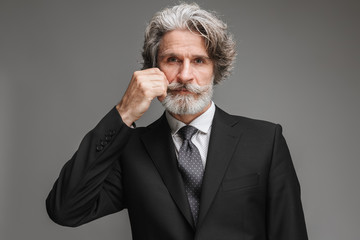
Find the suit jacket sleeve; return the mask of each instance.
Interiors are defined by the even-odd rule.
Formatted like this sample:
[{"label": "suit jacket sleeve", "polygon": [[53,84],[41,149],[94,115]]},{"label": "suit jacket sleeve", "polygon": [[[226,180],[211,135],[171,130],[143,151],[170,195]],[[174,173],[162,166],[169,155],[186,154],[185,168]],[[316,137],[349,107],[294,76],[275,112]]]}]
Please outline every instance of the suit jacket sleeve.
[{"label": "suit jacket sleeve", "polygon": [[61,225],[68,226],[78,226],[97,218],[122,210],[126,205],[122,190],[120,161],[119,160],[121,152],[129,138],[132,130],[122,122],[121,118],[117,111],[114,107],[98,124],[95,128],[88,133],[83,139],[78,149],[71,159],[66,163],[47,198],[46,203],[47,210],[49,215],[52,220]]},{"label": "suit jacket sleeve", "polygon": [[282,134],[282,129],[280,125],[277,125],[275,135],[272,159],[269,175],[268,190],[267,222],[268,230],[268,240],[304,240],[308,239],[307,234],[301,200],[300,191],[300,187],[286,142]]}]

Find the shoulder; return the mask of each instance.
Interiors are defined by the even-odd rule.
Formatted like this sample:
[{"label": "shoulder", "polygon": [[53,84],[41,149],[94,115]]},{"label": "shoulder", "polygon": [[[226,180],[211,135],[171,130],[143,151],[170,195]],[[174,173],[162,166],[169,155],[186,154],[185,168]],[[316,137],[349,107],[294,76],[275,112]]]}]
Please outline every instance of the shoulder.
[{"label": "shoulder", "polygon": [[239,129],[263,135],[269,135],[267,134],[273,135],[276,131],[280,131],[281,132],[281,127],[279,124],[271,122],[266,120],[251,118],[244,116],[242,116],[230,114],[226,112],[218,107],[216,107],[216,112],[215,114],[214,121],[222,121],[224,122],[235,129]]}]

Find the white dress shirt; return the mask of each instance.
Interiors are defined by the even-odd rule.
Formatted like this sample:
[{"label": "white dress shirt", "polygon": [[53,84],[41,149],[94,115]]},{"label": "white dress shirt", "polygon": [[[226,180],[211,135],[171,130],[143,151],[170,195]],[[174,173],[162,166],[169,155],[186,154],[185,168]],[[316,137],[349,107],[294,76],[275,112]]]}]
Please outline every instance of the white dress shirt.
[{"label": "white dress shirt", "polygon": [[[212,101],[209,109],[190,123],[188,124],[198,129],[191,139],[192,143],[197,147],[200,153],[202,162],[204,167],[205,167],[210,137],[212,123],[215,112],[215,106]],[[182,144],[182,139],[178,133],[179,129],[186,125],[186,124],[174,118],[170,113],[166,112],[166,117],[171,130],[172,137],[175,147],[176,155],[177,157],[180,148]]]}]

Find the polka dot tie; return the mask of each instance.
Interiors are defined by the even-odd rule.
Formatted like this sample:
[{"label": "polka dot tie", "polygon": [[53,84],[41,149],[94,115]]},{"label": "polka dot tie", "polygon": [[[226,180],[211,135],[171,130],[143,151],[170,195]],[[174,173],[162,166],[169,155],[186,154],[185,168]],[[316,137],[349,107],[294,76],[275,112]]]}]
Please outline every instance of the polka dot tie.
[{"label": "polka dot tie", "polygon": [[181,128],[178,133],[183,140],[183,142],[180,148],[178,158],[179,167],[184,183],[186,193],[195,224],[197,223],[198,213],[199,215],[200,198],[202,181],[204,169],[199,151],[195,145],[191,141],[191,137],[199,130],[192,126],[188,125]]}]

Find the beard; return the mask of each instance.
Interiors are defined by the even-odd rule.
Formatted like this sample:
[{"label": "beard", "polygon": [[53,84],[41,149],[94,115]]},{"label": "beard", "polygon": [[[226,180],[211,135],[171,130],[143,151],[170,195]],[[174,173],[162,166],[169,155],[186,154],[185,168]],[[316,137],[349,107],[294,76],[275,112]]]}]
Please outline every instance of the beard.
[{"label": "beard", "polygon": [[[182,115],[191,114],[196,114],[202,111],[206,107],[208,106],[212,98],[213,92],[213,83],[204,86],[200,86],[196,84],[182,83],[172,82],[174,83],[169,84],[168,87],[167,95],[162,103],[166,110],[174,114]],[[189,94],[181,94],[175,92],[181,90],[186,90],[190,92]]]}]

